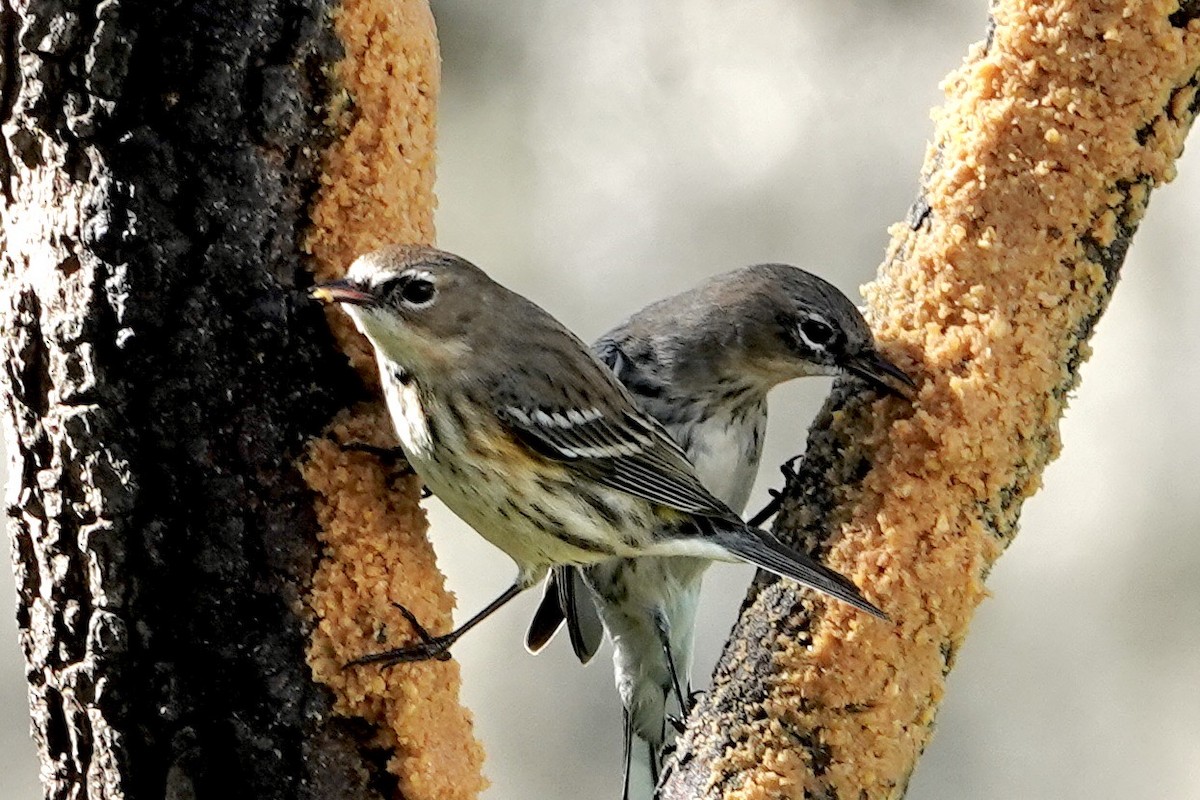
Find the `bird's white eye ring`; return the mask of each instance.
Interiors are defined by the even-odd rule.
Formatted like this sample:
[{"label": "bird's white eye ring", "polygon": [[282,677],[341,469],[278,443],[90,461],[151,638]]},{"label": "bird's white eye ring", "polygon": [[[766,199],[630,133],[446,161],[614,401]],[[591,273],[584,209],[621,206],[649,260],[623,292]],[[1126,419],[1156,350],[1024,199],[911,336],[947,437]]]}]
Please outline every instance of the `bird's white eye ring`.
[{"label": "bird's white eye ring", "polygon": [[833,327],[819,317],[811,316],[801,321],[798,327],[801,336],[807,344],[816,349],[824,349],[833,341],[835,334]]}]

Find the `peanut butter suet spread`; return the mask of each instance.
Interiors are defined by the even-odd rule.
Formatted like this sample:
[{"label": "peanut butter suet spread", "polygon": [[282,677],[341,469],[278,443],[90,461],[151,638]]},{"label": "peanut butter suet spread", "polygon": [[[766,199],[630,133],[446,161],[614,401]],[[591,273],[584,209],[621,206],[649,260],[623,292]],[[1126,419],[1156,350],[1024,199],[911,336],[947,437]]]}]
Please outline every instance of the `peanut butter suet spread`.
[{"label": "peanut butter suet spread", "polygon": [[[376,729],[379,745],[393,751],[387,768],[398,777],[400,794],[408,800],[452,800],[476,797],[487,785],[482,775],[483,749],[473,736],[471,715],[459,704],[460,674],[455,661],[434,661],[384,670],[374,667],[342,669],[349,659],[404,642],[413,632],[391,602],[402,602],[435,633],[449,630],[453,606],[426,535],[427,521],[418,504],[420,485],[415,477],[398,478],[376,456],[346,451],[330,440],[313,441],[303,472],[316,496],[324,549],[308,603],[317,623],[308,656],[314,676],[335,692],[338,712],[366,720]],[[345,0],[335,13],[335,28],[346,52],[333,74],[339,91],[327,114],[337,138],[326,152],[307,247],[313,255],[318,281],[339,278],[356,256],[389,243],[433,242],[436,107],[441,68],[435,30],[427,0]],[[327,432],[336,441],[394,445],[390,423],[380,400],[348,410]],[[328,314],[337,339],[368,386],[379,386],[370,349],[344,313]]]}]

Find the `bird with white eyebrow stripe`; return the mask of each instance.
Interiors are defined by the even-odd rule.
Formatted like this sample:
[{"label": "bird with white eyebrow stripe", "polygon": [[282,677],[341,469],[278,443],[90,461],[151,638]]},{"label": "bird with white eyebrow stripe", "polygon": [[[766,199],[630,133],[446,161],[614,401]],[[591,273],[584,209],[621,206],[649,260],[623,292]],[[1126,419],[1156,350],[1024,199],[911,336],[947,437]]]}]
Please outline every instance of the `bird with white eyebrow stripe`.
[{"label": "bird with white eyebrow stripe", "polygon": [[611,371],[582,342],[537,305],[492,281],[482,270],[456,256],[426,247],[395,246],[359,257],[344,280],[316,287],[314,297],[341,304],[375,349],[387,406],[408,460],[428,488],[469,525],[515,560],[519,576],[508,590],[456,630],[434,638],[410,617],[419,643],[361,658],[352,663],[394,663],[448,657],[449,648],[465,633],[558,565],[585,566],[620,558],[651,556],[745,562],[801,583],[879,617],[885,616],[849,580],[742,520],[702,485],[684,452],[653,417],[642,411]]},{"label": "bird with white eyebrow stripe", "polygon": [[[609,366],[645,412],[658,420],[681,446],[705,487],[736,512],[745,508],[758,468],[767,420],[767,395],[778,383],[805,376],[847,373],[859,376],[877,391],[902,394],[913,389],[911,378],[877,352],[870,328],[849,298],[822,278],[787,264],[760,264],[718,275],[692,289],[654,303],[602,336],[592,350]],[[702,579],[709,564],[705,559],[643,557],[635,559],[615,559],[585,568],[555,567],[526,637],[527,648],[539,652],[564,622],[578,658],[585,663],[595,654],[604,631],[612,641],[616,684],[626,713],[626,797],[630,794],[630,768],[635,757],[653,782],[657,759],[666,739],[668,698],[673,694],[680,713],[686,715],[695,625]],[[636,736],[647,744],[644,754],[629,750]]]}]

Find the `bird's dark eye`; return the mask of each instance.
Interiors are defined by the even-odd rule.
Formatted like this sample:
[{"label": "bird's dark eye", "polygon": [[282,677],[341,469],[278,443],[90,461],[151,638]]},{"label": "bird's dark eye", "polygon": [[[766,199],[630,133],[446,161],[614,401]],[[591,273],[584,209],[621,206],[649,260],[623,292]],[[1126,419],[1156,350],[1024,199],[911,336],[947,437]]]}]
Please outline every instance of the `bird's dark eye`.
[{"label": "bird's dark eye", "polygon": [[833,328],[824,321],[814,318],[807,318],[800,323],[799,327],[802,335],[811,345],[823,347],[833,340],[835,332]]},{"label": "bird's dark eye", "polygon": [[400,291],[401,298],[407,303],[414,305],[423,305],[432,299],[435,293],[435,287],[431,281],[421,278],[412,278],[403,285]]},{"label": "bird's dark eye", "polygon": [[433,282],[426,277],[410,273],[406,273],[389,279],[380,285],[378,289],[379,295],[388,299],[392,304],[419,307],[426,305],[431,301],[436,293],[436,288]]}]

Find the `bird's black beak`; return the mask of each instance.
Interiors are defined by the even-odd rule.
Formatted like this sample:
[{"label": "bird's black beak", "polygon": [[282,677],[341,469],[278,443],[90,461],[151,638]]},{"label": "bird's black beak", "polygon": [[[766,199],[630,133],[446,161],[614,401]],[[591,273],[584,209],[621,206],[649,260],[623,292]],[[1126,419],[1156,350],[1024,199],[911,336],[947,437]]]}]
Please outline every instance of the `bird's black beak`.
[{"label": "bird's black beak", "polygon": [[329,303],[333,302],[354,305],[371,305],[374,301],[374,297],[370,294],[363,291],[348,280],[340,280],[317,285],[310,292],[311,296],[318,300]]},{"label": "bird's black beak", "polygon": [[915,394],[917,385],[909,375],[874,350],[865,350],[848,359],[842,366],[848,372],[864,379],[876,387],[888,393],[911,399]]}]

